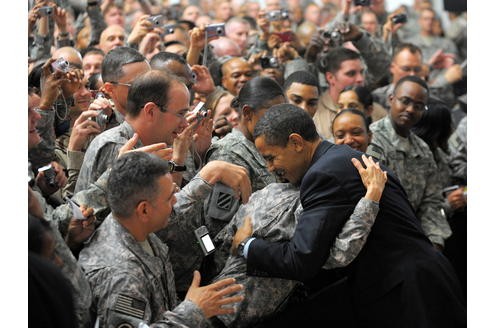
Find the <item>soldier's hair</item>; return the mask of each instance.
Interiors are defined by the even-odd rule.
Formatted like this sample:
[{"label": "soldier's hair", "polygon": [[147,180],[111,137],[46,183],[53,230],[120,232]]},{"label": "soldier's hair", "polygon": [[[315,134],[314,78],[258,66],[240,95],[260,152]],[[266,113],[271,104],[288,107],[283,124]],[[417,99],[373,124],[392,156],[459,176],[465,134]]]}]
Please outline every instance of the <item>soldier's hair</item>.
[{"label": "soldier's hair", "polygon": [[320,93],[318,80],[317,79],[314,75],[306,71],[296,71],[292,73],[286,78],[283,87],[285,93],[290,87],[293,83],[299,83],[301,84],[314,86],[318,89],[318,93]]},{"label": "soldier's hair", "polygon": [[31,214],[28,214],[28,250],[42,256],[45,247],[46,247],[47,238],[53,233],[49,222],[43,218],[39,218]]},{"label": "soldier's hair", "polygon": [[402,78],[396,83],[393,94],[395,95],[396,90],[405,82],[412,82],[418,84],[426,90],[428,96],[429,94],[429,88],[427,84],[424,80],[419,77],[415,76],[406,76]]},{"label": "soldier's hair", "polygon": [[422,51],[419,47],[412,43],[408,43],[406,42],[404,43],[400,43],[394,47],[393,51],[392,60],[393,61],[395,60],[396,56],[404,50],[407,49],[410,53],[415,54],[419,53],[419,54],[422,58]]},{"label": "soldier's hair", "polygon": [[354,91],[358,97],[358,99],[366,108],[373,105],[373,100],[372,95],[368,88],[364,86],[355,85],[351,85],[346,87],[339,93],[342,93],[348,91]]},{"label": "soldier's hair", "polygon": [[123,76],[123,72],[122,67],[125,65],[138,62],[145,62],[146,58],[140,53],[136,50],[132,48],[128,47],[117,47],[108,52],[104,59],[102,63],[102,78],[103,82],[116,82]]},{"label": "soldier's hair", "polygon": [[354,60],[358,59],[363,61],[359,53],[355,51],[342,47],[338,47],[331,50],[323,57],[319,60],[318,64],[318,68],[322,73],[329,72],[334,74],[340,69],[342,62],[349,60]]},{"label": "soldier's hair", "polygon": [[127,101],[127,114],[132,118],[137,117],[146,103],[151,102],[166,109],[170,97],[169,90],[174,81],[182,83],[178,78],[173,75],[157,70],[151,70],[136,78],[129,89]]},{"label": "soldier's hair", "polygon": [[169,172],[168,166],[168,162],[152,154],[137,151],[139,152],[129,152],[121,156],[113,163],[111,172],[108,179],[107,188],[107,198],[110,208],[116,217],[123,218],[127,218],[131,216],[133,211],[140,201],[147,200],[153,200],[159,190],[158,179]]},{"label": "soldier's hair", "polygon": [[163,51],[154,55],[150,60],[150,65],[152,69],[154,69],[163,70],[167,63],[171,62],[172,61],[176,61],[182,64],[183,65],[187,65],[187,63],[185,59],[181,56],[177,54],[169,52],[165,52]]},{"label": "soldier's hair", "polygon": [[265,107],[267,103],[273,100],[273,98],[280,96],[285,97],[282,88],[277,82],[270,78],[266,77],[255,77],[247,82],[240,90],[238,96],[233,99],[230,106],[234,108],[240,112],[245,105],[249,106],[253,111],[257,111],[259,109]]},{"label": "soldier's hair", "polygon": [[270,107],[257,123],[254,130],[254,139],[264,136],[266,145],[285,147],[289,139],[290,134],[295,133],[299,134],[305,141],[316,141],[319,137],[315,125],[310,115],[305,111],[297,106],[290,104],[281,104]]},{"label": "soldier's hair", "polygon": [[105,56],[105,54],[101,49],[91,46],[88,47],[83,49],[82,49],[80,53],[83,58],[87,55],[93,54],[97,54],[103,56]]},{"label": "soldier's hair", "polygon": [[345,114],[353,114],[361,117],[363,121],[365,128],[366,126],[366,130],[369,134],[370,130],[369,127],[370,123],[368,119],[362,111],[354,108],[347,108],[349,109],[344,109],[337,113],[333,121],[332,122],[332,131],[334,131],[334,124],[337,118]]},{"label": "soldier's hair", "polygon": [[[420,120],[412,129],[413,132],[426,142],[432,151],[437,147],[439,147],[448,154],[450,153],[448,143],[449,138],[453,132],[453,126],[451,113],[447,104],[439,100],[434,100],[430,99],[428,103],[428,110],[423,112],[423,114]],[[434,155],[437,152],[433,152]]]}]

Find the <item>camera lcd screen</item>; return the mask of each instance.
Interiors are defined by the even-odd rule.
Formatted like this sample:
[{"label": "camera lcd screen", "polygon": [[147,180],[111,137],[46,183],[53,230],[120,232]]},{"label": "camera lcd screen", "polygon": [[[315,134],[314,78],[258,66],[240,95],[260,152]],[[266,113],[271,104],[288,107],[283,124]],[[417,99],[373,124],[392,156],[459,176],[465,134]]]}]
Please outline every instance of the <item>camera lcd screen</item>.
[{"label": "camera lcd screen", "polygon": [[203,243],[207,252],[210,252],[215,249],[215,248],[211,239],[209,235],[208,234],[201,237],[201,240]]}]

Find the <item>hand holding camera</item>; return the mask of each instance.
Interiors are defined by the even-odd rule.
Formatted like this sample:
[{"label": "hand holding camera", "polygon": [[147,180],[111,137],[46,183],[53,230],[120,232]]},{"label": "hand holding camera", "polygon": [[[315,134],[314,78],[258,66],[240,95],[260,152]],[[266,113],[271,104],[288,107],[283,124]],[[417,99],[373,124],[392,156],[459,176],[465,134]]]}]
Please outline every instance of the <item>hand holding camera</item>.
[{"label": "hand holding camera", "polygon": [[92,235],[96,228],[96,219],[93,208],[83,205],[79,205],[72,200],[66,199],[71,206],[73,211],[73,216],[69,223],[67,235],[65,239],[67,244],[72,251],[79,250],[83,242],[85,241]]},{"label": "hand holding camera", "polygon": [[43,193],[45,195],[51,195],[59,189],[63,187],[67,183],[67,179],[64,172],[63,167],[59,164],[54,161],[49,164],[45,166],[38,169],[38,174],[36,177],[36,183]]},{"label": "hand holding camera", "polygon": [[149,19],[156,16],[143,15],[141,16],[129,35],[127,41],[128,44],[132,44],[139,45],[141,41],[147,33],[151,32],[154,28],[158,28],[162,25],[158,26],[156,25],[155,21],[160,20],[156,18],[152,20]]},{"label": "hand holding camera", "polygon": [[78,117],[74,123],[71,134],[69,139],[68,150],[73,151],[82,151],[87,144],[90,138],[102,132],[106,124],[101,126],[99,120],[101,120],[100,116],[104,115],[101,110],[99,111],[91,110],[87,110],[82,112],[80,116]]},{"label": "hand holding camera", "polygon": [[52,108],[53,104],[60,94],[61,86],[65,79],[65,73],[59,70],[53,70],[53,65],[56,61],[56,59],[50,59],[45,62],[42,68],[42,74],[40,83],[41,91],[41,99],[40,103],[39,108],[43,110],[48,110]]},{"label": "hand holding camera", "polygon": [[391,34],[395,34],[407,21],[407,16],[403,11],[405,10],[401,7],[388,16],[386,22],[383,26],[382,33],[384,42],[385,41],[387,41]]}]

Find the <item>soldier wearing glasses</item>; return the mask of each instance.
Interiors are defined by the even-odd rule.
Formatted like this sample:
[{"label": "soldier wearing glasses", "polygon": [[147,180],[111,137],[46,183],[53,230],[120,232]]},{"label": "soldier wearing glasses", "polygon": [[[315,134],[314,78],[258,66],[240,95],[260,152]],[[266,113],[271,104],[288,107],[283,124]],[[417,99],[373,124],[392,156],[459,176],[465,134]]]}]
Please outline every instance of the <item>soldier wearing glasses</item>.
[{"label": "soldier wearing glasses", "polygon": [[427,144],[412,132],[411,128],[419,121],[423,113],[427,109],[426,105],[429,95],[428,85],[420,78],[415,76],[405,76],[397,82],[394,92],[389,96],[390,112],[385,118],[372,124],[370,128],[373,133],[373,139],[366,152],[375,157],[384,165],[392,169],[399,178],[408,196],[409,201],[421,222],[423,230],[432,243],[438,248],[442,250],[445,241],[451,234],[451,230],[445,216],[441,211],[442,198],[441,193],[441,185],[437,179],[435,173],[437,169],[433,156]]}]

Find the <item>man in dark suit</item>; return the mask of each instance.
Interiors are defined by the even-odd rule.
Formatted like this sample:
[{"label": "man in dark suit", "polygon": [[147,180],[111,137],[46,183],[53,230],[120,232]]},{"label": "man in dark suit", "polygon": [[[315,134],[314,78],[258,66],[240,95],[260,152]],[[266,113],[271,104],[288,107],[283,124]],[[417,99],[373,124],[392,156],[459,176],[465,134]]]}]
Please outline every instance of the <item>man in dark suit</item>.
[{"label": "man in dark suit", "polygon": [[[256,126],[254,134],[256,146],[267,162],[268,168],[280,177],[300,187],[300,198],[304,209],[291,240],[283,242],[271,242],[251,237],[250,219],[236,234],[233,241],[233,251],[246,258],[248,274],[277,277],[302,281],[311,284],[317,276],[321,276],[323,265],[329,254],[330,247],[359,200],[366,192],[358,172],[352,163],[351,158],[361,159],[361,153],[343,145],[337,145],[321,140],[309,115],[298,107],[287,104],[281,104],[270,108]],[[351,312],[359,327],[457,327],[466,325],[466,307],[456,276],[448,260],[434,248],[423,232],[404,191],[397,178],[390,173],[380,201],[380,210],[368,239],[360,254],[345,270],[352,307]]]}]

